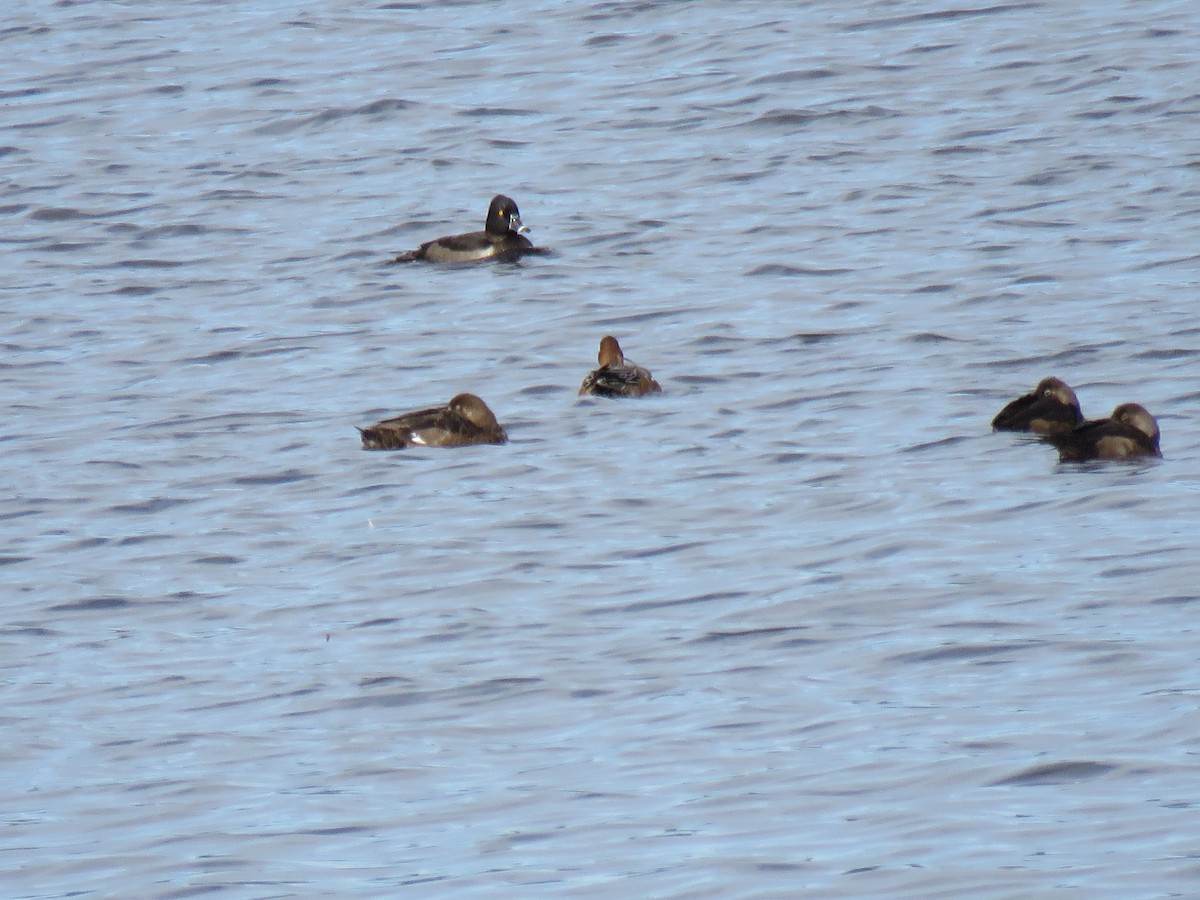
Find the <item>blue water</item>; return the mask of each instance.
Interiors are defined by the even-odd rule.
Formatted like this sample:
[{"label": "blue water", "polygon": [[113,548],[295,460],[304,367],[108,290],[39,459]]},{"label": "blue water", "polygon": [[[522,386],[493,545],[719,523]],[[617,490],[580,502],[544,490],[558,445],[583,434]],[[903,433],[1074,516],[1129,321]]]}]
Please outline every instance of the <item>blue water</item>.
[{"label": "blue water", "polygon": [[[1189,2],[939,4],[569,3],[218,4],[195,2],[19,5],[0,32],[2,454],[10,486],[0,501],[0,693],[4,727],[0,891],[3,896],[486,896],[1157,897],[1200,893],[1197,606],[1200,463],[1197,407],[1200,16]],[[1051,447],[988,427],[1000,406],[1052,373],[1073,384],[1090,417],[1132,400],[1152,410],[1163,431],[1161,463],[1060,466]],[[362,453],[354,427],[463,392],[482,395],[510,434],[510,444],[439,452]],[[481,267],[389,266],[392,255],[438,235],[476,229],[496,192],[512,195],[546,255]],[[664,394],[629,403],[576,398],[605,333],[662,382]]]}]

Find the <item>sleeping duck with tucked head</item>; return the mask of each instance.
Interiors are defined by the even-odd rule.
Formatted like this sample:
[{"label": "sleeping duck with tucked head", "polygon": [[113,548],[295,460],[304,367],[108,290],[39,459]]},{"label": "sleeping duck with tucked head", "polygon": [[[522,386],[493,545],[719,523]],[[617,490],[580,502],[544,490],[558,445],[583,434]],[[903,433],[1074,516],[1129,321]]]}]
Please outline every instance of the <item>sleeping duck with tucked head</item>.
[{"label": "sleeping duck with tucked head", "polygon": [[536,252],[536,248],[524,234],[530,229],[523,226],[517,205],[510,197],[496,194],[489,205],[484,230],[441,237],[422,244],[416,249],[400,253],[394,261],[398,263],[423,260],[432,262],[463,263],[493,260],[514,260],[526,253]]},{"label": "sleeping duck with tucked head", "polygon": [[1095,460],[1115,460],[1162,456],[1160,448],[1160,431],[1156,420],[1142,405],[1135,403],[1124,403],[1117,406],[1109,418],[1084,422],[1068,433],[1048,436],[1048,440],[1058,449],[1061,462],[1081,462]]},{"label": "sleeping duck with tucked head", "polygon": [[480,397],[470,393],[461,393],[452,398],[446,406],[414,411],[381,421],[372,426],[359,429],[363,449],[374,450],[401,449],[412,447],[457,447],[484,444],[504,444],[507,440],[507,434],[490,409]]},{"label": "sleeping duck with tucked head", "polygon": [[1067,434],[1084,420],[1079,402],[1073,389],[1058,377],[1047,377],[1040,382],[1033,391],[1010,402],[993,418],[992,427],[997,430],[1030,432],[1042,435]]}]

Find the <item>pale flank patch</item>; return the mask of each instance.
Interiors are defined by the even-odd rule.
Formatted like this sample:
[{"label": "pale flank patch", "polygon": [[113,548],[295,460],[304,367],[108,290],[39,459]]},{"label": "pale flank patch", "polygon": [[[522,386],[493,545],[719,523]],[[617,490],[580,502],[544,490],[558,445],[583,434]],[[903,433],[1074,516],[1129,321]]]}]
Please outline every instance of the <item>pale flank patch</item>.
[{"label": "pale flank patch", "polygon": [[1102,437],[1097,443],[1097,452],[1100,457],[1114,459],[1127,457],[1136,453],[1136,445],[1130,438],[1118,436]]}]

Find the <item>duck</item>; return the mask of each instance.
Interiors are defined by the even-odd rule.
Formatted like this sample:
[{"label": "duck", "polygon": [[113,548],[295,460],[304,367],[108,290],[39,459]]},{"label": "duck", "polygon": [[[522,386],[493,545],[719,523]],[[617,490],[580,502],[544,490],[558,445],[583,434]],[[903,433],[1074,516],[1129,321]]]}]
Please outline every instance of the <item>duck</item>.
[{"label": "duck", "polygon": [[612,336],[605,336],[600,343],[598,355],[599,367],[586,376],[579,390],[579,395],[590,395],[613,398],[628,397],[639,397],[662,391],[661,386],[652,376],[649,370],[626,360],[616,338]]},{"label": "duck", "polygon": [[1117,406],[1109,418],[1084,422],[1068,433],[1051,435],[1047,438],[1058,449],[1061,462],[1079,462],[1095,460],[1112,460],[1162,456],[1160,448],[1160,431],[1156,420],[1142,405],[1135,403],[1124,403]]},{"label": "duck", "polygon": [[1010,402],[993,418],[992,427],[997,430],[1033,432],[1044,436],[1069,433],[1084,421],[1080,405],[1074,390],[1059,378],[1053,376],[1042,379],[1033,391]]},{"label": "duck", "polygon": [[507,442],[507,435],[492,411],[480,397],[470,393],[460,393],[451,399],[446,406],[414,411],[381,421],[367,428],[359,428],[363,450],[402,449],[415,446],[440,447],[455,447],[485,444],[502,444]]},{"label": "duck", "polygon": [[422,244],[416,250],[404,251],[395,258],[396,263],[424,260],[434,262],[459,263],[501,259],[514,261],[524,253],[535,251],[534,244],[524,235],[529,229],[523,226],[517,204],[509,197],[497,194],[492,200],[487,211],[484,230],[442,237]]}]

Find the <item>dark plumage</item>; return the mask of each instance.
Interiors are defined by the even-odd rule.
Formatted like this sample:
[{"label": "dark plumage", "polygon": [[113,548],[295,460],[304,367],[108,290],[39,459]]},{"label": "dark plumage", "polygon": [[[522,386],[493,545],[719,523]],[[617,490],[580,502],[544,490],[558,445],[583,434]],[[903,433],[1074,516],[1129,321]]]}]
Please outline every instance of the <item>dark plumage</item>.
[{"label": "dark plumage", "polygon": [[497,259],[516,259],[523,253],[535,251],[534,245],[523,233],[529,230],[522,225],[519,211],[514,201],[505,195],[496,195],[490,203],[483,231],[479,231],[443,237],[425,243],[415,250],[402,252],[395,259],[396,263],[423,260],[438,262],[468,262]]},{"label": "dark plumage", "polygon": [[1125,403],[1116,407],[1109,418],[1085,422],[1068,433],[1051,435],[1047,438],[1059,451],[1061,462],[1122,459],[1142,457],[1161,457],[1159,428],[1155,419],[1145,408],[1136,403]]},{"label": "dark plumage", "polygon": [[1006,405],[992,421],[993,428],[1000,430],[1033,432],[1042,435],[1067,434],[1084,420],[1076,393],[1066,383],[1055,377],[1047,377],[1040,382],[1033,392],[1020,397]]},{"label": "dark plumage", "polygon": [[625,360],[618,342],[613,336],[606,336],[601,341],[598,356],[599,368],[591,372],[584,380],[579,391],[580,396],[587,394],[604,397],[640,397],[650,393],[661,392],[661,386],[653,378],[649,370]]},{"label": "dark plumage", "polygon": [[367,428],[360,428],[363,449],[401,449],[413,446],[454,447],[481,444],[501,444],[507,442],[507,435],[483,400],[469,392],[456,395],[445,407],[427,409],[408,413],[382,421]]}]

